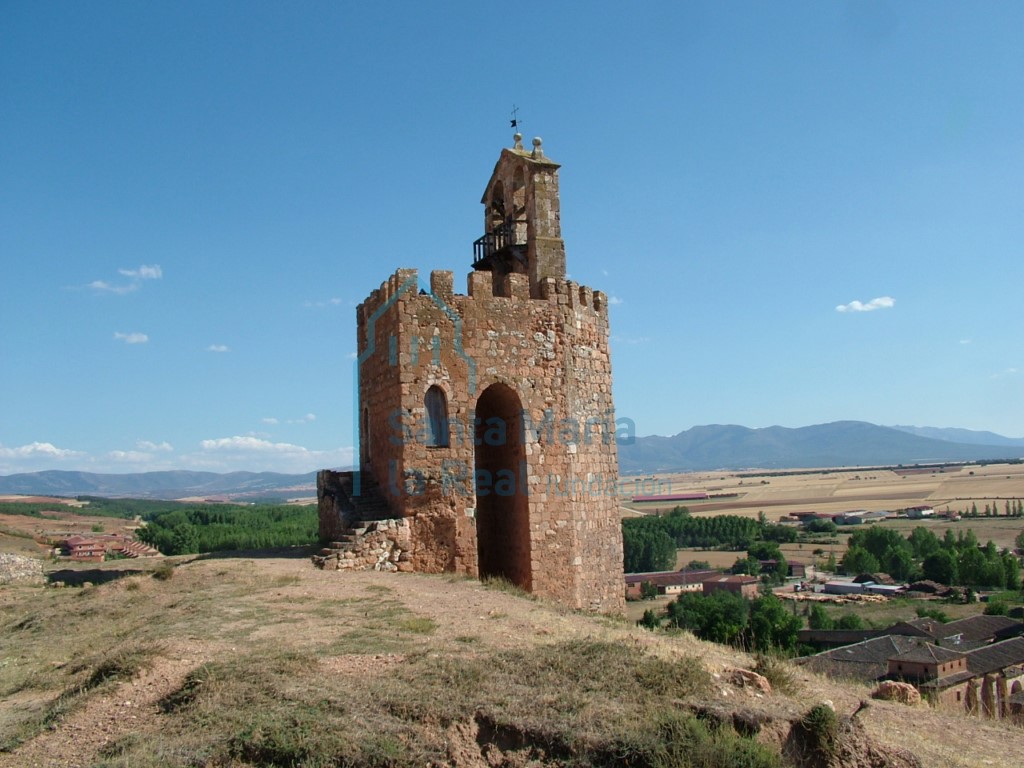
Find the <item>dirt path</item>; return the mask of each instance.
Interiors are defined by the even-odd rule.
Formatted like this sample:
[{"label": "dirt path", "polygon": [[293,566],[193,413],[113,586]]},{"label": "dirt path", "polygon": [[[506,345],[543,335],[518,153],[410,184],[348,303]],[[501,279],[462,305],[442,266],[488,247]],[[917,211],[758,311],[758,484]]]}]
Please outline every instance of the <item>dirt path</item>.
[{"label": "dirt path", "polygon": [[105,695],[92,697],[81,707],[54,727],[28,742],[11,754],[0,754],[0,768],[84,768],[94,763],[107,748],[128,735],[142,735],[158,727],[159,701],[179,687],[188,672],[209,658],[201,649],[190,647],[168,647],[166,656],[159,657],[152,667],[145,670],[134,680],[118,685]]}]

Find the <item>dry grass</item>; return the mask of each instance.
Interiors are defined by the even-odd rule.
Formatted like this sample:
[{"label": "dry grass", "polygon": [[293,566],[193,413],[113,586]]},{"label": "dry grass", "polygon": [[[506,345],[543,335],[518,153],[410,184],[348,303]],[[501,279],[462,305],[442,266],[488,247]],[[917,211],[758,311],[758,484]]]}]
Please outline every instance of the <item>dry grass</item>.
[{"label": "dry grass", "polygon": [[[306,560],[220,558],[178,562],[173,580],[161,581],[139,574],[85,589],[9,588],[0,593],[0,741],[9,752],[0,754],[0,766],[79,764],[105,768],[252,765],[484,765],[481,749],[523,747],[518,759],[574,765],[773,765],[778,759],[727,729],[710,729],[693,718],[680,701],[749,709],[789,722],[822,698],[833,700],[840,712],[851,711],[865,692],[820,679],[769,660],[760,663],[780,692],[762,699],[725,685],[715,676],[727,666],[753,666],[756,661],[725,647],[704,644],[685,634],[670,635],[640,631],[621,621],[578,615],[518,594],[466,580],[408,574],[317,572]],[[998,764],[1019,734],[996,726],[984,744],[968,752],[969,736],[960,719],[930,712],[934,739],[962,741],[960,753]],[[879,703],[866,714],[870,727],[884,735],[904,714]],[[930,765],[960,765],[942,750],[922,746]]]}]

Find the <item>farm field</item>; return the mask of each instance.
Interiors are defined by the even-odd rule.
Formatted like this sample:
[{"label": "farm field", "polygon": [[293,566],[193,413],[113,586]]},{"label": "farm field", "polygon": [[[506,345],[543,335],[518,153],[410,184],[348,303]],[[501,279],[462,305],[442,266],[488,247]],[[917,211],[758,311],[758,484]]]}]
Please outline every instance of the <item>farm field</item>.
[{"label": "farm field", "polygon": [[[897,509],[924,504],[932,506],[940,513],[950,510],[966,513],[975,505],[980,515],[956,520],[946,518],[894,519],[876,523],[908,535],[915,527],[925,527],[941,538],[949,528],[955,533],[971,529],[982,543],[992,540],[999,548],[1013,548],[1015,538],[1024,528],[1024,519],[1003,517],[1007,500],[1024,499],[1024,465],[1001,464],[986,466],[947,467],[942,470],[819,470],[774,477],[750,473],[700,473],[667,475],[641,479],[638,485],[645,494],[705,493],[713,497],[709,501],[622,503],[623,517],[667,511],[680,504],[697,516],[734,515],[756,518],[763,512],[771,522],[796,511],[835,513],[859,509]],[[822,537],[819,542],[783,544],[780,548],[787,559],[807,563],[824,562],[832,552],[840,560],[847,549],[847,540],[854,527],[841,527],[834,537]],[[742,552],[686,548],[677,551],[676,569],[694,560],[705,561],[715,568],[729,568]],[[987,504],[1001,514],[990,517],[982,515]]]},{"label": "farm field", "polygon": [[678,504],[686,504],[694,514],[734,514],[755,517],[763,511],[771,521],[797,511],[840,512],[858,509],[896,509],[928,503],[938,510],[967,510],[975,503],[980,511],[987,504],[997,503],[1001,511],[1007,499],[1024,499],[1024,464],[958,465],[927,471],[913,469],[830,469],[799,471],[789,474],[744,472],[682,473],[639,477],[630,483],[628,478],[619,485],[626,490],[649,495],[703,493],[713,497],[705,501],[632,503],[628,498],[623,500],[623,507],[647,513],[670,509]]}]

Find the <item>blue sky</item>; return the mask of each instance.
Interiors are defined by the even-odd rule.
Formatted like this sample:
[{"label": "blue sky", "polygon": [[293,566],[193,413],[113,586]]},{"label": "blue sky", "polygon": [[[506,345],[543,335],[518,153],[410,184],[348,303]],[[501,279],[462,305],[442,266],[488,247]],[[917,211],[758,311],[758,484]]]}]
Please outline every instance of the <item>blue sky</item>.
[{"label": "blue sky", "polygon": [[1024,259],[1024,101],[1024,6],[1018,3],[490,3],[26,2],[0,4],[0,264],[0,474],[51,468],[122,472],[164,469],[304,471],[347,464],[351,456],[355,306],[397,267],[453,269],[461,286],[483,223],[479,197],[502,147],[511,145],[508,116],[515,103],[526,139],[542,135],[547,155],[561,164],[562,220],[571,277],[610,294],[616,409],[644,434],[672,434],[697,424],[804,425],[844,419],[990,430],[1024,436]]}]

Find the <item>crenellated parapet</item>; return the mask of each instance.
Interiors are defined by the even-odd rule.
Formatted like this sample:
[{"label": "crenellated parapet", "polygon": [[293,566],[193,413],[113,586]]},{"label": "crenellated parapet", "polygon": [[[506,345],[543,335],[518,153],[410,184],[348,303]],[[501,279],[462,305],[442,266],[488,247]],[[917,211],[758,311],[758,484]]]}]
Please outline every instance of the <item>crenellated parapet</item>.
[{"label": "crenellated parapet", "polygon": [[528,275],[512,273],[504,275],[500,285],[495,285],[490,272],[474,271],[467,274],[467,294],[457,294],[454,290],[454,272],[447,270],[435,270],[430,273],[429,291],[420,284],[417,269],[399,269],[368,296],[357,308],[357,318],[360,325],[366,324],[370,319],[398,301],[419,301],[454,307],[470,299],[481,301],[494,299],[519,301],[545,302],[552,305],[566,307],[606,319],[608,312],[608,301],[605,293],[563,278],[545,278],[540,281],[537,296],[532,296]]}]

